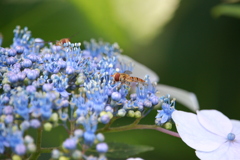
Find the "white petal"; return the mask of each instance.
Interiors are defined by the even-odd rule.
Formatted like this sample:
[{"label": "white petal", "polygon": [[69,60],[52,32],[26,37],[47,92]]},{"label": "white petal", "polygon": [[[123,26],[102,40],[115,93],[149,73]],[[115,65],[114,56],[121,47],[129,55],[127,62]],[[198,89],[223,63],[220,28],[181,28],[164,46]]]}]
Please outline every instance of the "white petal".
[{"label": "white petal", "polygon": [[231,121],[233,125],[232,131],[231,132],[235,134],[236,138],[239,142],[240,144],[240,121],[238,120],[231,120]]},{"label": "white petal", "polygon": [[216,110],[200,110],[202,111],[197,111],[197,116],[199,121],[204,127],[205,128],[211,132],[221,136],[225,138],[227,137],[228,133],[230,133],[232,129],[232,124],[228,117],[227,117],[223,114],[220,112]]},{"label": "white petal", "polygon": [[119,55],[119,60],[121,61],[125,61],[123,62],[128,63],[132,62],[134,65],[133,71],[131,76],[142,78],[144,78],[145,75],[149,75],[150,77],[151,82],[158,82],[159,80],[159,78],[157,74],[150,69],[140,63],[125,55]]},{"label": "white petal", "polygon": [[172,119],[173,119],[176,125],[177,130],[180,136],[185,143],[189,146],[197,150],[202,151],[212,151],[218,148],[218,147],[227,140],[223,138],[210,132],[204,128],[202,126],[199,122],[196,115],[195,114],[181,111],[174,111],[172,115]]},{"label": "white petal", "polygon": [[231,142],[228,142],[224,143],[217,149],[211,152],[206,152],[196,151],[196,155],[202,160],[240,160],[240,155],[239,150],[240,152],[240,143]]},{"label": "white petal", "polygon": [[169,86],[160,84],[157,85],[157,89],[160,93],[160,95],[163,95],[170,94],[172,98],[173,97],[176,98],[176,101],[184,105],[188,108],[193,111],[195,111],[199,109],[199,106],[197,98],[195,94],[191,92],[189,92],[185,90],[174,87]]}]

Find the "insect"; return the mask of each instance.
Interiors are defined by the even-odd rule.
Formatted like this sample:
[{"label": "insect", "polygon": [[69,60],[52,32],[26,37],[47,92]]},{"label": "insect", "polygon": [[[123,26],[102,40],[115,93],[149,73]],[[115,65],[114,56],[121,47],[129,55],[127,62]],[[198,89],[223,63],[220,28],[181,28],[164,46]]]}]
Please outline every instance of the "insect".
[{"label": "insect", "polygon": [[125,83],[128,82],[139,82],[144,83],[146,82],[142,79],[137,77],[132,77],[128,74],[132,74],[132,72],[127,70],[128,71],[123,72],[125,73],[120,73],[118,72],[113,75],[110,76],[114,78],[114,81],[119,82]]},{"label": "insect", "polygon": [[64,38],[62,39],[58,40],[60,41],[56,41],[56,46],[61,46],[65,43],[69,43],[70,42],[70,38]]},{"label": "insect", "polygon": [[[59,40],[56,41],[56,46],[63,46],[64,43],[68,43],[71,42],[70,39],[78,34],[80,31],[76,33],[68,38],[63,38]],[[35,42],[38,43],[48,43],[52,41],[50,41],[46,42],[42,41],[44,42]]]}]

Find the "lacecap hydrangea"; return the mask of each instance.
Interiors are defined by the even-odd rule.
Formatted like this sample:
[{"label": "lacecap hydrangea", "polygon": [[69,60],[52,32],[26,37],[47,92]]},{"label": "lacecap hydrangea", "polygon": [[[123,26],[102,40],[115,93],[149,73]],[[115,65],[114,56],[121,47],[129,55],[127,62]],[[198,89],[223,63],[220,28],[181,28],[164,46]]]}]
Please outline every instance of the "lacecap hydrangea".
[{"label": "lacecap hydrangea", "polygon": [[[84,154],[89,147],[94,146],[99,154],[99,159],[106,160],[105,154],[108,150],[108,145],[104,142],[104,138],[103,134],[97,133],[98,123],[109,124],[114,117],[121,117],[128,116],[138,118],[146,115],[158,104],[164,104],[164,110],[160,111],[157,117],[156,123],[160,125],[170,120],[171,116],[171,112],[174,108],[173,103],[168,95],[160,98],[156,96],[156,84],[150,80],[150,76],[140,77],[146,82],[134,81],[134,85],[123,77],[117,79],[113,76],[115,73],[124,74],[127,70],[129,74],[133,69],[133,64],[121,60],[121,50],[117,43],[111,44],[100,41],[91,40],[90,42],[84,42],[84,49],[81,49],[81,43],[71,43],[69,40],[64,43],[50,43],[46,44],[42,39],[32,37],[30,31],[26,27],[22,29],[18,26],[14,29],[13,44],[8,48],[0,47],[0,94],[0,154],[12,152],[18,156],[22,156],[32,152],[32,157],[38,157],[40,153],[34,153],[41,147],[38,140],[34,140],[31,136],[25,133],[30,128],[37,129],[39,135],[43,129],[49,131],[54,127],[61,125],[65,128],[69,136],[62,144],[61,148],[52,149],[52,158],[57,159],[64,156],[78,159],[82,158],[87,159],[95,158],[91,155]],[[80,150],[79,144],[83,146]],[[67,149],[69,152],[62,152]]]}]

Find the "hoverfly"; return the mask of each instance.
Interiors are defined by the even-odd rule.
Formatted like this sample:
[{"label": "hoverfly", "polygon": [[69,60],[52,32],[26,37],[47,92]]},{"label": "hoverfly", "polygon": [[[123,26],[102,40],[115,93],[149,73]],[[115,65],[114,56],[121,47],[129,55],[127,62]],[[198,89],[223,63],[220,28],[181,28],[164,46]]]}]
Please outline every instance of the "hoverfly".
[{"label": "hoverfly", "polygon": [[[78,34],[80,31],[76,33],[68,38],[63,38],[59,40],[55,41],[57,43],[54,45],[59,46],[63,46],[64,43],[68,43],[71,42],[70,39]],[[35,42],[38,43],[48,43],[53,41],[49,41],[47,42]]]},{"label": "hoverfly", "polygon": [[116,72],[113,76],[112,74],[111,77],[113,77],[115,82],[119,82],[123,83],[130,82],[137,82],[144,83],[146,82],[142,79],[137,77],[133,77],[128,74],[132,74],[132,72],[127,70],[128,71],[126,71],[123,73]]}]

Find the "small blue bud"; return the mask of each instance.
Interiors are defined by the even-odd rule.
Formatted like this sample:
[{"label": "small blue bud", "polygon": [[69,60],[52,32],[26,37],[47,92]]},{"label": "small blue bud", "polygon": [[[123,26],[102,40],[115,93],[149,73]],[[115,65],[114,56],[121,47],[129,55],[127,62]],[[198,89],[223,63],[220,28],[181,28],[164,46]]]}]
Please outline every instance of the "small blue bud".
[{"label": "small blue bud", "polygon": [[37,77],[37,75],[35,71],[31,70],[28,72],[27,71],[27,75],[28,79],[33,80],[35,80]]},{"label": "small blue bud", "polygon": [[44,84],[42,88],[44,90],[42,91],[48,92],[52,90],[53,89],[53,85],[48,83]]},{"label": "small blue bud", "polygon": [[103,134],[102,133],[98,133],[96,136],[97,140],[101,142],[105,140],[105,138]]},{"label": "small blue bud", "polygon": [[98,145],[97,143],[96,150],[100,153],[106,153],[108,150],[108,145],[105,143],[99,143]]},{"label": "small blue bud", "polygon": [[112,114],[114,110],[113,109],[111,106],[106,106],[105,111],[107,112],[111,112]]},{"label": "small blue bud", "polygon": [[227,135],[227,139],[230,141],[236,140],[235,139],[235,134],[234,133],[230,133]]},{"label": "small blue bud", "polygon": [[27,121],[23,121],[20,126],[20,127],[23,131],[27,130],[30,126],[30,123]]},{"label": "small blue bud", "polygon": [[90,145],[94,142],[95,138],[95,134],[94,133],[90,131],[88,131],[84,132],[84,135],[83,135],[85,143],[87,144],[91,144]]},{"label": "small blue bud", "polygon": [[15,74],[9,74],[8,76],[8,80],[12,83],[16,83],[18,80],[18,76]]},{"label": "small blue bud", "polygon": [[110,119],[110,118],[108,114],[105,114],[100,117],[100,123],[101,121],[104,125],[105,124],[109,123]]},{"label": "small blue bud", "polygon": [[72,74],[76,71],[75,70],[72,66],[67,66],[66,69],[66,73],[68,74]]},{"label": "small blue bud", "polygon": [[143,103],[144,107],[150,108],[151,106],[152,108],[152,102],[148,100],[145,100]]},{"label": "small blue bud", "polygon": [[24,144],[19,144],[15,146],[15,153],[19,155],[24,155],[26,152],[26,148]]},{"label": "small blue bud", "polygon": [[132,101],[136,100],[137,96],[137,95],[138,94],[134,93],[130,95],[130,97]]},{"label": "small blue bud", "polygon": [[17,74],[18,78],[19,81],[23,81],[26,77],[26,74],[22,72],[21,72]]},{"label": "small blue bud", "polygon": [[72,158],[74,159],[78,159],[77,160],[81,158],[82,158],[82,152],[78,150],[75,150],[72,154]]},{"label": "small blue bud", "polygon": [[4,92],[9,92],[11,90],[11,86],[8,84],[4,84],[3,87]]},{"label": "small blue bud", "polygon": [[14,113],[13,112],[13,107],[11,106],[5,106],[3,110],[3,113],[6,115]]},{"label": "small blue bud", "polygon": [[30,85],[26,87],[26,91],[29,93],[33,93],[36,92],[36,87],[32,85]]},{"label": "small blue bud", "polygon": [[78,139],[79,138],[83,136],[83,130],[79,129],[78,129],[74,131],[74,137],[75,135]]},{"label": "small blue bud", "polygon": [[8,65],[12,65],[16,63],[17,61],[18,60],[14,57],[8,57],[6,60],[6,61]]},{"label": "small blue bud", "polygon": [[115,101],[119,101],[121,98],[121,94],[118,92],[113,92],[111,96],[111,98]]},{"label": "small blue bud", "polygon": [[69,150],[74,150],[75,149],[77,144],[77,140],[74,138],[69,138],[63,142],[63,147]]},{"label": "small blue bud", "polygon": [[60,59],[58,62],[58,66],[61,68],[65,68],[67,64],[64,60]]},{"label": "small blue bud", "polygon": [[29,59],[24,59],[21,63],[22,67],[24,68],[28,68],[32,66],[32,61]]},{"label": "small blue bud", "polygon": [[152,96],[150,97],[150,101],[151,101],[153,105],[157,105],[159,102],[159,98],[156,96]]},{"label": "small blue bud", "polygon": [[18,54],[22,54],[24,51],[24,47],[22,46],[16,46],[16,53]]},{"label": "small blue bud", "polygon": [[7,52],[8,56],[15,56],[17,52],[15,51],[17,50],[12,49],[8,49]]},{"label": "small blue bud", "polygon": [[5,104],[9,103],[9,99],[10,100],[7,96],[4,96],[2,99],[2,103]]},{"label": "small blue bud", "polygon": [[52,158],[54,159],[58,159],[60,156],[60,151],[56,150],[58,149],[53,149],[51,155]]},{"label": "small blue bud", "polygon": [[35,129],[40,127],[41,126],[41,122],[37,119],[34,119],[30,120],[30,125],[32,128],[36,128]]},{"label": "small blue bud", "polygon": [[12,123],[14,119],[12,115],[7,115],[4,120],[6,124],[8,124]]}]

